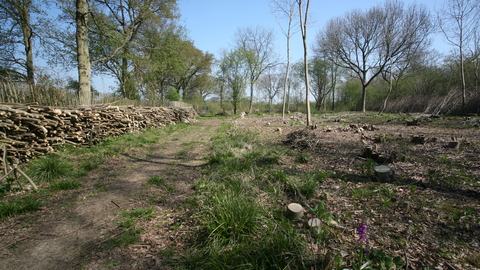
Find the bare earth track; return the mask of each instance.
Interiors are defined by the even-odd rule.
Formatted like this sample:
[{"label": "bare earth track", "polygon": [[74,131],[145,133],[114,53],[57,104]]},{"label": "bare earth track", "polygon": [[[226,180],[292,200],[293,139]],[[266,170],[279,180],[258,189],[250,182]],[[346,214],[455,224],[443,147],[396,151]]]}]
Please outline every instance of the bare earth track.
[{"label": "bare earth track", "polygon": [[[210,136],[222,120],[214,118],[201,121],[186,130],[174,133],[147,149],[132,149],[130,154],[113,158],[105,163],[101,169],[83,181],[81,190],[72,191],[66,196],[59,194],[57,199],[41,211],[10,219],[0,224],[0,269],[104,269],[112,261],[112,266],[118,264],[119,269],[149,269],[160,266],[161,260],[157,254],[171,245],[176,245],[175,237],[179,237],[178,232],[173,235],[163,231],[162,225],[166,226],[175,221],[178,204],[193,193],[191,185],[201,173],[198,167],[204,163],[204,156],[208,151]],[[147,205],[149,200],[159,200],[158,204],[155,208],[158,216],[148,224],[140,224],[145,227],[156,225],[153,231],[146,230],[142,237],[143,244],[129,247],[126,251],[118,248],[109,251],[101,247],[111,238],[119,233],[115,222],[118,218],[119,211],[133,209]],[[151,176],[168,177],[172,192],[167,192],[163,189],[146,183]]]}]

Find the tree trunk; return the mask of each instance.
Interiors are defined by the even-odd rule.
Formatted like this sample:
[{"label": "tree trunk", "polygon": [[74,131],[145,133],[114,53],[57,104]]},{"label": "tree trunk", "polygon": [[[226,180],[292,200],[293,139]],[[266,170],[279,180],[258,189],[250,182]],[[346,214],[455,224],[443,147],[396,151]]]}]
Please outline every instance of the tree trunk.
[{"label": "tree trunk", "polygon": [[361,103],[362,101],[361,107],[362,105],[362,112],[366,112],[366,94],[367,86],[363,84],[362,85],[362,99]]},{"label": "tree trunk", "polygon": [[464,57],[462,45],[462,40],[460,43],[460,52],[461,78],[462,96],[462,114],[465,114],[466,112],[466,87],[465,76]]},{"label": "tree trunk", "polygon": [[287,61],[286,72],[284,82],[283,102],[282,117],[283,121],[285,118],[286,103],[287,97],[287,90],[289,77],[290,65],[290,48],[291,28],[291,19],[290,19],[288,28],[287,37]]},{"label": "tree trunk", "polygon": [[[19,12],[23,17],[20,24],[22,30],[24,42],[26,57],[26,63],[27,83],[31,90],[35,91],[34,90],[35,85],[34,80],[34,69],[33,58],[32,35],[32,31],[30,21],[30,15],[29,10],[31,1],[27,1],[27,3],[21,6]],[[37,98],[35,94],[35,99]]]},{"label": "tree trunk", "polygon": [[302,4],[303,0],[299,0],[300,25],[302,32],[302,36],[304,51],[304,65],[305,77],[306,95],[305,99],[306,103],[307,122],[307,126],[311,126],[311,115],[309,98],[310,94],[309,74],[308,71],[308,51],[307,36],[308,14],[310,0],[307,0],[307,5],[305,13],[305,19],[304,21],[302,16],[303,12],[303,9]]},{"label": "tree trunk", "polygon": [[[363,77],[361,81],[362,85],[362,101],[361,99],[362,105],[361,103],[362,108],[362,112],[366,112],[366,101],[367,83],[367,73],[365,65],[363,68],[362,75]],[[364,62],[365,64],[365,59]]]},{"label": "tree trunk", "polygon": [[249,113],[252,113],[253,109],[253,102],[254,84],[253,79],[250,84],[250,102]]},{"label": "tree trunk", "polygon": [[335,88],[333,88],[332,91],[332,111],[335,111]]},{"label": "tree trunk", "polygon": [[392,64],[390,64],[390,74],[389,85],[389,89],[387,94],[385,98],[381,109],[379,113],[379,115],[383,113],[385,111],[387,104],[388,99],[392,91],[393,87],[393,83]]},{"label": "tree trunk", "polygon": [[91,83],[90,79],[91,77],[90,68],[91,70],[88,43],[88,27],[87,20],[89,12],[87,0],[76,0],[76,32],[77,54],[78,67],[79,85],[79,90],[78,94],[79,100],[79,105],[91,105]]}]

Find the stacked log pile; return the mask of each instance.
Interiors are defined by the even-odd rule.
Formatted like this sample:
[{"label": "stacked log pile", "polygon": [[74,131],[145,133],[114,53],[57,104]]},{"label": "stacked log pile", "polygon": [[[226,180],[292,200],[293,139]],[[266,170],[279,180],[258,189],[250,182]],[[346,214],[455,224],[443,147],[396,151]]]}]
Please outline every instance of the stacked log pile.
[{"label": "stacked log pile", "polygon": [[[8,160],[13,163],[27,162],[33,157],[53,152],[55,147],[69,144],[77,146],[92,145],[107,137],[116,137],[126,133],[147,128],[156,128],[182,122],[186,123],[195,121],[197,114],[194,109],[155,107],[142,107],[97,106],[81,108],[60,108],[23,104],[0,104],[0,144],[6,144]],[[0,160],[0,165],[4,161]]]}]

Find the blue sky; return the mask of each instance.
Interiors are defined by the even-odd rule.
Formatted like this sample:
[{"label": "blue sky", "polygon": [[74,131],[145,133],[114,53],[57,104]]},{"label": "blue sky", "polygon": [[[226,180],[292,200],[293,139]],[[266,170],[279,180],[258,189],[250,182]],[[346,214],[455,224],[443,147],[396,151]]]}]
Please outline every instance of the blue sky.
[{"label": "blue sky", "polygon": [[[286,61],[286,40],[276,19],[269,7],[269,0],[178,0],[181,16],[181,23],[188,31],[189,37],[193,40],[196,47],[203,51],[207,51],[218,56],[221,49],[231,49],[234,39],[234,34],[238,28],[253,27],[260,25],[275,32],[277,53]],[[383,2],[379,0],[337,0],[329,1],[311,0],[309,20],[311,24],[308,29],[308,43],[312,44],[318,31],[322,29],[328,20],[340,16],[354,9],[366,10]],[[295,61],[303,58],[303,46],[299,32],[292,37],[291,59]],[[404,0],[405,6],[414,3],[423,4],[434,14],[436,9],[440,8],[443,2],[438,0]],[[438,39],[437,45],[440,51],[444,52],[445,45]]]},{"label": "blue sky", "polygon": [[[188,36],[199,50],[211,53],[218,57],[222,49],[232,49],[235,33],[238,28],[253,27],[260,25],[275,32],[276,40],[276,49],[281,61],[286,61],[286,39],[282,32],[277,20],[270,10],[269,4],[270,0],[178,0],[179,11],[181,15],[180,23],[187,29]],[[383,2],[382,0],[334,0],[327,1],[311,0],[308,34],[308,43],[312,44],[318,31],[322,29],[329,19],[341,16],[354,9],[366,10]],[[297,61],[303,58],[303,47],[299,31],[291,39],[291,61]],[[94,87],[101,92],[111,92],[110,87],[114,86],[114,80],[107,76],[95,76],[93,78]],[[436,10],[444,3],[440,0],[402,0],[407,5],[414,3],[425,5],[434,16]],[[448,47],[440,38],[436,38],[435,46],[439,52],[448,53]]]}]

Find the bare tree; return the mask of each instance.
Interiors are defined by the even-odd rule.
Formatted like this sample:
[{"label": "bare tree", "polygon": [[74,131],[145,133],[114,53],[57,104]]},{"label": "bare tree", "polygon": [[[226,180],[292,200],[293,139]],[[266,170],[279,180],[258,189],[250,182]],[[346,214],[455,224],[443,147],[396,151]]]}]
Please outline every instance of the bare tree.
[{"label": "bare tree", "polygon": [[407,57],[422,49],[424,45],[428,43],[428,37],[433,30],[426,7],[413,5],[405,9],[402,2],[393,0],[385,2],[382,6],[376,6],[365,12],[358,10],[347,13],[344,18],[336,18],[329,21],[325,29],[317,35],[316,51],[325,56],[338,65],[352,71],[360,81],[362,86],[362,99],[361,103],[362,111],[366,112],[366,100],[367,88],[372,81],[386,69],[387,65],[394,65],[402,61]]},{"label": "bare tree", "polygon": [[310,0],[307,0],[305,8],[303,0],[296,0],[298,5],[299,15],[299,19],[302,36],[303,45],[304,49],[304,67],[305,77],[306,97],[305,101],[306,101],[307,122],[307,126],[311,126],[311,122],[310,99],[309,101],[310,93],[309,72],[308,55],[307,34]]},{"label": "bare tree", "polygon": [[[282,115],[282,119],[284,119],[286,110],[287,92],[289,76],[291,66],[290,51],[290,41],[292,35],[299,31],[296,26],[294,22],[297,18],[299,14],[297,6],[296,0],[271,0],[270,7],[277,19],[277,21],[281,28],[284,35],[285,35],[287,44],[287,62],[284,79],[283,87],[283,100]],[[284,29],[280,20],[284,18],[287,20],[287,25]]]},{"label": "bare tree", "polygon": [[237,29],[235,40],[237,47],[242,50],[238,51],[247,53],[245,56],[247,63],[249,73],[250,95],[249,111],[252,112],[253,106],[254,87],[256,82],[262,73],[269,67],[276,65],[276,59],[274,47],[274,36],[273,31],[259,26],[253,28],[250,27]]},{"label": "bare tree", "polygon": [[273,106],[273,101],[279,93],[281,89],[285,89],[284,85],[284,78],[285,74],[279,73],[277,66],[266,69],[268,70],[259,78],[258,85],[259,83],[259,88],[264,94],[269,106],[269,110],[271,111]]},{"label": "bare tree", "polygon": [[480,20],[480,5],[478,0],[446,0],[442,11],[438,15],[439,26],[448,43],[456,48],[459,55],[460,73],[460,77],[462,92],[462,111],[465,111],[466,98],[465,65],[465,52],[468,47],[476,43],[476,33],[478,25],[478,21]]},{"label": "bare tree", "polygon": [[309,68],[310,69],[309,74],[311,74],[310,78],[311,80],[312,94],[315,99],[316,103],[316,108],[319,112],[324,104],[326,108],[326,99],[331,93],[333,97],[332,100],[335,98],[334,93],[335,88],[337,83],[338,71],[338,66],[317,56],[310,61]]}]

